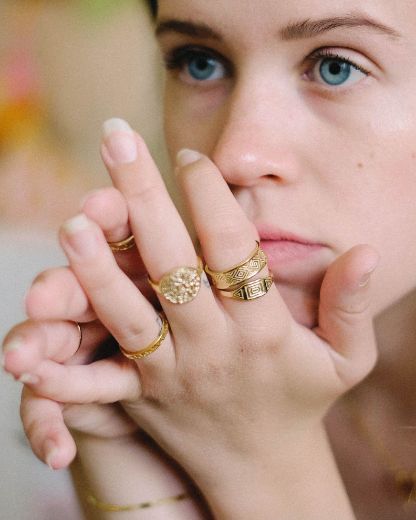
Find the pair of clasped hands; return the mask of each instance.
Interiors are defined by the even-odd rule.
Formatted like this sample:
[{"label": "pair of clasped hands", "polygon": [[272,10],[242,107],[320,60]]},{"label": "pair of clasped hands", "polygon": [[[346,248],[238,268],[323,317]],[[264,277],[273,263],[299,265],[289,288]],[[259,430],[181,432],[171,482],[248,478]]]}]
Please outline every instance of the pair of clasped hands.
[{"label": "pair of clasped hands", "polygon": [[[68,466],[77,452],[70,430],[105,437],[122,436],[140,426],[199,483],[222,476],[232,479],[231,469],[279,457],[279,450],[312,434],[334,400],[362,379],[375,364],[376,350],[370,310],[371,286],[368,273],[377,265],[378,255],[370,246],[358,245],[338,258],[327,270],[321,290],[318,326],[312,331],[295,322],[275,285],[262,297],[249,302],[225,298],[204,279],[196,299],[179,306],[152,292],[146,277],[157,281],[177,266],[197,266],[197,255],[192,241],[143,140],[119,119],[106,122],[101,153],[114,185],[91,193],[84,201],[81,214],[66,222],[60,230],[60,242],[70,265],[42,272],[35,280],[26,297],[28,320],[14,327],[4,340],[4,369],[24,384],[21,413],[25,430],[35,455],[56,469]],[[205,264],[215,271],[225,270],[251,255],[258,233],[236,201],[217,167],[206,156],[184,149],[177,155],[176,178],[188,205]],[[136,351],[152,342],[160,332],[159,308],[162,307],[171,329],[159,348],[145,359],[129,360],[119,352],[109,357],[96,356],[109,332],[126,351]],[[133,232],[137,248],[113,254],[107,243],[122,240]],[[121,402],[126,414],[115,413],[111,403]],[[79,331],[74,321],[82,323],[82,343],[78,351]]]}]

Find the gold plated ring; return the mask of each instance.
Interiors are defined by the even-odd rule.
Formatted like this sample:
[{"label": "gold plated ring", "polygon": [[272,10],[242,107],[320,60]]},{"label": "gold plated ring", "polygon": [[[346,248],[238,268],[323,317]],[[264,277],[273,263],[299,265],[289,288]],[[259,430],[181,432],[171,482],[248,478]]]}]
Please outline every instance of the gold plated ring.
[{"label": "gold plated ring", "polygon": [[81,347],[83,336],[82,329],[80,323],[76,322],[73,322],[76,326],[78,328],[79,334],[79,339],[78,346],[74,354],[76,354],[79,350]]},{"label": "gold plated ring", "polygon": [[133,248],[135,245],[135,240],[133,235],[130,235],[130,236],[123,240],[116,242],[108,242],[108,244],[113,252],[119,252],[126,251]]},{"label": "gold plated ring", "polygon": [[256,247],[249,257],[238,264],[225,271],[213,271],[207,266],[205,266],[205,270],[211,277],[214,285],[217,289],[224,290],[231,289],[250,279],[260,272],[267,264],[267,258],[265,253],[260,247],[260,243],[256,240]]},{"label": "gold plated ring", "polygon": [[192,267],[184,266],[176,268],[170,271],[161,278],[159,282],[155,282],[149,278],[149,283],[156,292],[162,295],[170,302],[176,304],[183,304],[192,301],[197,295],[201,286],[201,276],[203,272],[203,267],[201,259],[198,257],[198,267]]},{"label": "gold plated ring", "polygon": [[265,295],[269,290],[273,284],[273,274],[263,278],[259,278],[251,281],[242,283],[237,287],[233,289],[229,290],[219,290],[220,294],[227,297],[242,301],[249,301],[257,299]]},{"label": "gold plated ring", "polygon": [[159,315],[161,319],[161,328],[158,337],[154,341],[144,348],[134,352],[130,352],[126,350],[119,344],[119,348],[122,354],[129,359],[135,360],[140,359],[146,357],[158,349],[161,344],[166,337],[169,330],[169,324],[164,313],[161,312]]}]

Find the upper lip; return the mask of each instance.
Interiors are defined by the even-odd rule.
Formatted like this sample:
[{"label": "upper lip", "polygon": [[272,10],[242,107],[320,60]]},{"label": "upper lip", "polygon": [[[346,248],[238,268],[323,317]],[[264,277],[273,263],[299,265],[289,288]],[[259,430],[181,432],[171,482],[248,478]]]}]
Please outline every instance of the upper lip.
[{"label": "upper lip", "polygon": [[257,230],[259,234],[261,241],[282,241],[293,242],[306,245],[316,245],[323,246],[323,243],[300,236],[288,231],[269,226],[261,225],[256,225]]}]

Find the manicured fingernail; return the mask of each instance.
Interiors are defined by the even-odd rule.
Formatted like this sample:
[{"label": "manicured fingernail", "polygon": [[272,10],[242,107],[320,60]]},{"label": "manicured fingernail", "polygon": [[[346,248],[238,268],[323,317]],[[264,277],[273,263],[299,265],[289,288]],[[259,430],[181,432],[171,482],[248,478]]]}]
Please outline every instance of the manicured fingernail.
[{"label": "manicured fingernail", "polygon": [[22,374],[18,380],[20,382],[24,384],[35,384],[39,383],[40,380],[38,376],[33,375],[29,374]]},{"label": "manicured fingernail", "polygon": [[23,345],[23,341],[22,338],[18,337],[14,337],[3,345],[3,353],[9,353],[7,352],[17,351]]},{"label": "manicured fingernail", "polygon": [[49,440],[46,440],[43,447],[44,453],[45,462],[49,467],[49,468],[53,470],[54,469],[53,465],[53,461],[58,453],[58,449],[55,443],[52,441],[48,439]]},{"label": "manicured fingernail", "polygon": [[176,162],[179,167],[184,167],[197,161],[202,157],[202,154],[197,151],[189,149],[181,149],[177,154],[176,158]]},{"label": "manicured fingernail", "polygon": [[132,163],[136,160],[138,154],[136,140],[134,133],[129,124],[124,119],[114,118],[106,121],[103,126],[104,147],[111,161],[114,166],[122,164]]},{"label": "manicured fingernail", "polygon": [[359,283],[359,287],[361,288],[367,286],[371,278],[371,277],[377,266],[376,264],[375,266],[368,270],[361,278]]},{"label": "manicured fingernail", "polygon": [[83,213],[65,222],[61,229],[66,233],[69,245],[75,253],[84,257],[87,257],[95,255],[97,251],[97,244],[95,235],[89,231],[93,228],[91,228],[91,223]]}]

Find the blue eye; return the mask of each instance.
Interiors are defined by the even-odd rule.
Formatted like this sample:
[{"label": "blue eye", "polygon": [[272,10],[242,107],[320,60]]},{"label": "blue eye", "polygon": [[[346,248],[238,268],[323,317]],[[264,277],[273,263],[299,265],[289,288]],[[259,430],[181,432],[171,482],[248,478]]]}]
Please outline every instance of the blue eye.
[{"label": "blue eye", "polygon": [[353,84],[359,81],[364,77],[368,76],[368,72],[346,59],[336,56],[326,56],[318,55],[314,57],[315,65],[312,74],[312,79],[318,82],[333,87],[349,85]]},{"label": "blue eye", "polygon": [[350,63],[344,61],[344,62],[338,59],[329,58],[322,61],[319,68],[320,74],[322,79],[327,83],[331,85],[340,85],[344,83],[349,79],[351,75],[351,71],[352,67]]},{"label": "blue eye", "polygon": [[195,80],[200,81],[210,81],[223,78],[225,75],[225,69],[221,62],[213,57],[203,53],[198,53],[190,53],[187,57],[184,64],[185,73]]},{"label": "blue eye", "polygon": [[207,83],[212,81],[219,80],[229,77],[231,72],[229,62],[213,51],[193,46],[183,46],[185,47],[174,48],[164,56],[166,68],[179,74],[179,78],[184,82],[190,84]]},{"label": "blue eye", "polygon": [[190,56],[187,61],[186,66],[188,74],[194,79],[201,81],[211,80],[218,79],[224,76],[224,67],[214,58],[207,55],[201,54],[197,54],[193,56]]}]

